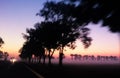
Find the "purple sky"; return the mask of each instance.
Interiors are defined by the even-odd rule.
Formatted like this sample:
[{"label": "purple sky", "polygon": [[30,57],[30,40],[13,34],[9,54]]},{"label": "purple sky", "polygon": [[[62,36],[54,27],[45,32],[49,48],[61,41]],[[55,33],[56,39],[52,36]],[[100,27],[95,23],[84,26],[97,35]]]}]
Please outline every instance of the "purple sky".
[{"label": "purple sky", "polygon": [[[25,40],[23,39],[22,34],[22,33],[26,33],[26,28],[30,28],[34,26],[34,24],[41,21],[43,19],[38,16],[36,16],[36,14],[43,6],[43,2],[47,0],[0,0],[0,36],[2,37],[5,42],[5,43],[1,49],[2,51],[6,51],[10,53],[12,55],[18,55],[18,52],[19,50],[22,46]],[[92,24],[90,24],[87,26],[91,28],[91,33],[90,35],[93,39],[92,44],[88,49],[84,49],[81,43],[82,42],[77,41],[77,43],[78,47],[73,51],[69,50],[67,50],[66,54],[68,54],[68,55],[73,52],[75,53],[86,54],[104,55],[119,55],[119,41],[118,34],[114,34],[109,32],[107,27],[101,27],[101,24],[96,24],[98,25]]]}]

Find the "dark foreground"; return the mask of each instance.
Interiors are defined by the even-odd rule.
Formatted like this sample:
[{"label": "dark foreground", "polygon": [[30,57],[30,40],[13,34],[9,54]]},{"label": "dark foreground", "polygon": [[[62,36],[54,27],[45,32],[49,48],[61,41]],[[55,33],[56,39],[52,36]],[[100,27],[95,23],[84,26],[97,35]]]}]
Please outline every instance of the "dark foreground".
[{"label": "dark foreground", "polygon": [[49,66],[47,65],[35,64],[31,64],[19,62],[13,64],[8,62],[0,62],[0,78],[41,78],[37,76],[26,67],[27,66],[29,67],[37,73],[41,75],[45,78],[120,78],[120,65],[82,65],[84,64],[80,65],[63,65],[63,67],[59,67],[59,66],[54,64],[54,65]]},{"label": "dark foreground", "polygon": [[[41,74],[46,78],[120,78],[120,65],[82,65],[84,64],[80,65],[65,65],[62,67],[57,66],[59,65],[54,65],[50,67],[46,66],[42,66],[35,64],[37,65],[33,64],[35,65],[31,65],[32,68],[37,71]],[[41,68],[38,68],[39,67]]]}]

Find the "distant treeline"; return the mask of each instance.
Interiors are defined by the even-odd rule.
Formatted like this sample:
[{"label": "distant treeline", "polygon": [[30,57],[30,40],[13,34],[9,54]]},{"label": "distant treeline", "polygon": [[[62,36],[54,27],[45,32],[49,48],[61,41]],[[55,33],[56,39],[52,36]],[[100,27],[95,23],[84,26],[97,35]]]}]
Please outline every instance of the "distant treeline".
[{"label": "distant treeline", "polygon": [[72,60],[99,60],[97,61],[102,60],[118,60],[118,57],[116,56],[108,56],[96,55],[98,56],[91,55],[87,55],[75,54],[70,54]]}]

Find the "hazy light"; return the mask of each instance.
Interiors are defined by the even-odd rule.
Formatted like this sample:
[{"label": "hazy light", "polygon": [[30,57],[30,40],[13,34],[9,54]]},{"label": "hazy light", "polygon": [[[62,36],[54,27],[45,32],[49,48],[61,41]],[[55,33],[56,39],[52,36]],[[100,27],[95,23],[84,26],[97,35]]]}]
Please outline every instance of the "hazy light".
[{"label": "hazy light", "polygon": [[12,58],[9,60],[13,63],[15,63],[17,60],[18,59]]}]

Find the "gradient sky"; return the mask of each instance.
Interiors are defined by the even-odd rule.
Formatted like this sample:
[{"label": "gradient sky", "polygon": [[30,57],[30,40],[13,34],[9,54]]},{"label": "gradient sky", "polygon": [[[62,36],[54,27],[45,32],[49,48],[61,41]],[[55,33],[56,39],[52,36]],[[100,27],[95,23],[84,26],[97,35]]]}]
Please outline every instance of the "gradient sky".
[{"label": "gradient sky", "polygon": [[[43,19],[37,16],[36,15],[43,6],[43,2],[48,0],[0,0],[0,37],[2,37],[5,43],[0,50],[9,52],[11,56],[16,55],[17,57],[19,49],[21,48],[25,40],[23,39],[22,34],[22,33],[26,33],[26,28],[30,28],[34,26],[34,24],[41,21]],[[77,43],[78,47],[74,50],[73,51],[68,49],[65,50],[67,50],[66,54],[68,55],[72,53],[78,53],[84,55],[84,54],[95,55],[114,55],[118,56],[119,54],[120,49],[119,46],[119,39],[118,34],[114,34],[110,32],[109,31],[107,27],[101,27],[101,24],[93,24],[91,23],[87,26],[92,29],[91,30],[90,36],[93,38],[92,44],[88,49],[84,49],[82,44],[78,39]]]}]

